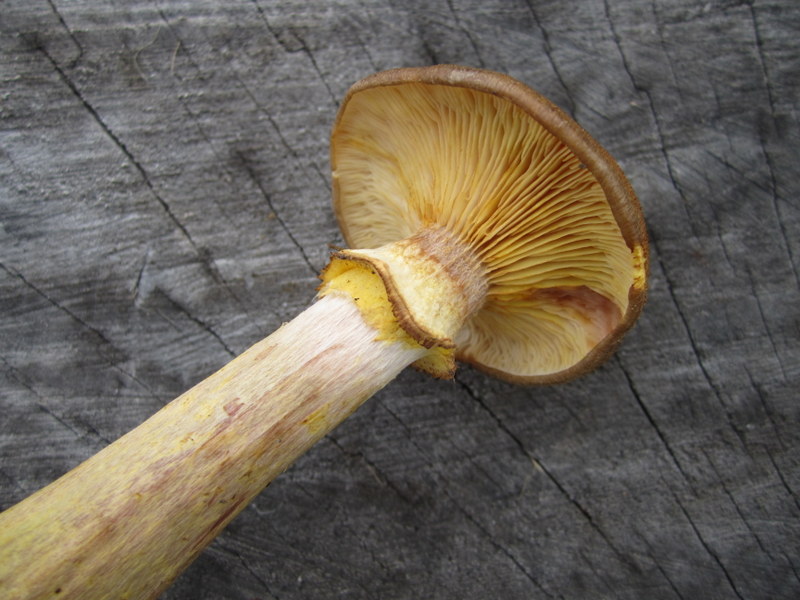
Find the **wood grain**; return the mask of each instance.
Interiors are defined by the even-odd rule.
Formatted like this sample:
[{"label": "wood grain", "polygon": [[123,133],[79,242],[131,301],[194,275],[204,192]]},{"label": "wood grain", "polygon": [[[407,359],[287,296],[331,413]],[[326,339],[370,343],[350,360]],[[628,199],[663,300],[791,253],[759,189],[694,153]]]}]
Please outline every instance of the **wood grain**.
[{"label": "wood grain", "polygon": [[643,316],[616,356],[599,371],[565,386],[517,388],[463,367],[452,382],[436,382],[410,370],[363,407],[260,495],[163,597],[168,599],[501,598],[796,598],[800,593],[800,308],[799,109],[800,9],[790,0],[739,2],[417,1],[65,2],[8,0],[0,5],[0,508],[7,508],[93,454],[308,305],[331,245],[343,243],[330,208],[327,143],[338,102],[353,81],[382,68],[450,62],[494,69],[521,79],[568,111],[619,159],[643,203],[652,243],[652,289]]}]

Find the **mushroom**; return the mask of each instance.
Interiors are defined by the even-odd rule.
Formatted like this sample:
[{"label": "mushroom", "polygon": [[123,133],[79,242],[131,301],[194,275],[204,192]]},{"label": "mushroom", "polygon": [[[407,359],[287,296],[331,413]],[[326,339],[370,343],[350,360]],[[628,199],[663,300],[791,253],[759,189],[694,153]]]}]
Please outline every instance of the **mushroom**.
[{"label": "mushroom", "polygon": [[456,358],[512,382],[547,383],[564,381],[592,369],[608,356],[640,313],[646,296],[647,240],[639,203],[618,165],[583,129],[547,100],[515,80],[497,73],[453,66],[391,70],[368,77],[351,87],[336,118],[331,143],[335,214],[351,250],[336,251],[322,274],[317,303],[162,409],[150,419],[50,485],[0,515],[0,589],[4,598],[148,598],[157,596],[257,493],[312,445],[410,364],[441,378],[453,377]]},{"label": "mushroom", "polygon": [[[646,294],[647,244],[644,222],[634,192],[615,161],[582,128],[546,99],[510,77],[486,71],[444,65],[382,72],[356,83],[348,93],[336,119],[331,146],[335,211],[349,247],[380,249],[339,252],[334,258],[367,261],[381,274],[402,326],[423,345],[439,347],[435,366],[429,357],[420,366],[442,377],[454,370],[453,355],[499,377],[519,383],[549,383],[567,380],[594,368],[607,357],[640,313]],[[436,277],[405,258],[409,247],[441,266],[445,272]],[[442,305],[437,284],[455,282],[461,293],[445,293],[448,304]]]}]

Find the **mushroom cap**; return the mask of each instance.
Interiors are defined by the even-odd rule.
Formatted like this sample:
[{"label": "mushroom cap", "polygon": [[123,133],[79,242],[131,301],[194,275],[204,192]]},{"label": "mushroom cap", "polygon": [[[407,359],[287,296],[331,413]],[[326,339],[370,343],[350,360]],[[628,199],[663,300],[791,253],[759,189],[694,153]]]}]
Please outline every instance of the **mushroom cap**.
[{"label": "mushroom cap", "polygon": [[640,313],[647,293],[648,244],[641,208],[627,179],[611,156],[573,120],[544,97],[510,77],[489,71],[449,65],[396,69],[375,74],[353,84],[340,108],[331,138],[334,209],[347,244],[356,248],[376,248],[434,227],[443,227],[472,249],[485,270],[488,286],[484,305],[469,318],[456,336],[456,357],[503,379],[524,383],[562,382],[591,370],[608,357]]}]

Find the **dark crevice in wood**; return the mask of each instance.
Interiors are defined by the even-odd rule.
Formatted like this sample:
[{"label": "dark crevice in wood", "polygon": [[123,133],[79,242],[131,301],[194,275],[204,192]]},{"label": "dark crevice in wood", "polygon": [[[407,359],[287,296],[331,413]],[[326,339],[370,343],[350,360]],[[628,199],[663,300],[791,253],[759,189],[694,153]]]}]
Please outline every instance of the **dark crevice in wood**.
[{"label": "dark crevice in wood", "polygon": [[482,56],[477,42],[470,29],[464,26],[455,8],[452,0],[446,0],[449,11],[453,18],[456,25],[468,42],[477,60],[477,65],[481,68],[485,68],[486,64]]},{"label": "dark crevice in wood", "polygon": [[276,594],[268,583],[249,562],[243,553],[217,540],[212,546],[234,557],[239,562],[246,572],[250,574],[255,581],[259,584],[272,600],[280,600],[280,596]]},{"label": "dark crevice in wood", "polygon": [[680,321],[696,364],[711,391],[724,414],[731,429],[738,437],[743,447],[746,446],[744,432],[735,424],[729,409],[723,400],[721,391],[706,368],[703,358],[687,316],[677,297],[672,279],[663,261],[662,255],[656,238],[651,237],[650,241],[655,253],[656,261],[660,267],[664,276],[664,281],[672,304]]},{"label": "dark crevice in wood", "polygon": [[[35,490],[31,490],[23,487],[17,479],[8,473],[2,468],[0,468],[0,476],[16,489],[20,492],[20,499],[24,498],[31,494]],[[0,511],[4,510],[11,506],[6,506],[0,505]]]},{"label": "dark crevice in wood", "polygon": [[[786,228],[784,216],[780,207],[782,199],[779,194],[776,169],[772,155],[768,148],[762,127],[758,127],[759,140],[769,176],[772,205],[782,238],[783,245],[794,275],[796,285],[800,290],[800,271],[789,240],[789,233]],[[770,115],[773,126],[776,130],[780,127],[777,114],[773,88],[764,53],[764,44],[760,30],[754,2],[752,0],[745,3],[749,8],[755,42],[755,48],[770,109]]]},{"label": "dark crevice in wood", "polygon": [[639,567],[626,556],[609,537],[596,521],[590,512],[565,486],[546,466],[541,460],[528,450],[520,438],[510,430],[504,422],[471,387],[456,376],[455,380],[467,394],[471,398],[488,414],[497,425],[500,431],[511,439],[523,455],[540,468],[550,481],[586,521],[612,551],[622,563],[627,565],[634,571],[639,571]]},{"label": "dark crevice in wood", "polygon": [[346,450],[332,433],[325,437],[342,455],[350,459],[355,458],[362,462],[369,473],[381,486],[389,489],[404,502],[408,504],[412,504],[412,500],[385,474],[381,471],[379,467],[362,452],[354,452]]},{"label": "dark crevice in wood", "polygon": [[295,30],[289,27],[288,31],[300,44],[300,49],[308,58],[314,70],[326,89],[333,105],[338,108],[339,104],[339,100],[334,93],[322,71],[312,50],[300,34]]},{"label": "dark crevice in wood", "polygon": [[[259,112],[265,116],[278,137],[282,145],[286,150],[290,156],[299,162],[302,160],[300,156],[284,136],[280,127],[273,117],[257,99],[246,84],[242,80],[237,77],[237,82]],[[318,166],[311,161],[309,165],[316,174],[327,190],[331,192],[331,186],[328,177],[322,173]]]},{"label": "dark crevice in wood", "polygon": [[83,95],[76,85],[46,49],[42,45],[40,49],[64,83],[81,103],[101,129],[116,146],[139,173],[144,183],[161,206],[171,221],[195,250],[199,252],[199,248],[186,228],[179,220],[166,200],[156,191],[155,187],[143,166],[135,157],[122,141],[110,128],[104,121],[96,110]]},{"label": "dark crevice in wood", "polygon": [[682,594],[673,578],[669,574],[666,568],[662,564],[649,541],[637,529],[636,534],[637,536],[647,548],[648,552],[648,556],[672,591],[679,600],[689,600]]},{"label": "dark crevice in wood", "polygon": [[436,52],[430,41],[426,38],[422,36],[421,41],[422,48],[426,56],[427,60],[427,65],[432,65],[439,64],[440,61]]},{"label": "dark crevice in wood", "polygon": [[718,469],[715,463],[709,454],[705,449],[701,450],[707,462],[716,476],[723,491],[733,507],[737,515],[756,543],[759,548],[770,560],[774,562],[775,558],[764,545],[761,538],[753,528],[749,520],[743,512],[740,506],[726,484],[722,475]]},{"label": "dark crevice in wood", "polygon": [[21,281],[24,285],[57,309],[65,314],[94,336],[100,341],[99,348],[106,347],[105,351],[101,353],[110,366],[141,386],[155,398],[154,392],[147,385],[132,374],[121,368],[118,364],[127,360],[124,352],[115,346],[111,340],[98,329],[86,322],[70,309],[62,304],[25,278],[22,274],[12,268],[0,263],[0,269]]},{"label": "dark crevice in wood", "polygon": [[489,544],[508,559],[520,573],[522,573],[535,589],[544,594],[548,598],[555,598],[516,556],[507,548],[498,542],[492,534],[459,502],[455,496],[445,489],[445,494],[455,505],[458,509],[466,518],[483,536]]},{"label": "dark crevice in wood", "polygon": [[252,0],[262,21],[263,21],[267,29],[284,49],[286,51],[291,53],[298,52],[305,54],[311,64],[319,79],[326,89],[333,105],[338,108],[339,101],[322,72],[316,59],[313,52],[301,35],[292,27],[287,28],[288,34],[300,45],[290,47],[282,37],[275,31],[257,0]]},{"label": "dark crevice in wood", "polygon": [[568,103],[567,111],[574,119],[577,107],[571,91],[555,61],[553,54],[553,48],[550,40],[550,36],[536,10],[535,3],[531,0],[525,0],[525,3],[536,27],[542,35],[543,48],[549,64],[556,78],[564,92]]},{"label": "dark crevice in wood", "polygon": [[604,10],[611,34],[621,60],[621,64],[629,79],[634,90],[643,95],[647,100],[648,106],[659,143],[659,150],[663,159],[667,175],[673,188],[677,193],[681,201],[681,205],[686,214],[688,223],[691,229],[694,238],[700,238],[694,227],[694,220],[688,212],[689,201],[683,188],[674,170],[662,124],[650,90],[641,85],[634,74],[622,45],[622,40],[616,29],[616,26],[612,17],[608,0],[604,0]]},{"label": "dark crevice in wood", "polygon": [[637,405],[642,412],[669,456],[671,461],[681,476],[683,480],[696,497],[697,493],[692,484],[691,479],[684,470],[682,465],[675,452],[669,443],[666,436],[651,413],[649,409],[638,391],[632,377],[624,365],[619,355],[615,355],[615,361],[619,367],[627,383],[629,389]]},{"label": "dark crevice in wood", "polygon": [[77,49],[78,53],[74,58],[69,61],[68,68],[74,68],[80,61],[84,54],[84,49],[80,42],[77,39],[74,33],[67,24],[53,0],[47,0],[48,4],[55,15]]},{"label": "dark crevice in wood", "polygon": [[[456,495],[450,492],[447,485],[438,487],[458,509],[461,514],[478,530],[486,541],[510,560],[514,565],[534,586],[538,590],[546,594],[548,598],[554,598],[511,551],[500,544],[486,527],[459,502]],[[415,440],[411,431],[396,414],[384,406],[385,410],[398,421],[406,431],[409,440],[415,448],[425,459],[432,474],[436,474],[443,479],[450,485],[452,484],[445,474],[435,468],[434,464]]]},{"label": "dark crevice in wood", "polygon": [[356,30],[353,33],[356,42],[366,57],[369,64],[372,70],[376,72],[381,70],[381,69],[374,60],[369,50],[368,46],[364,42],[362,38],[358,34]]},{"label": "dark crevice in wood", "polygon": [[732,590],[740,600],[744,600],[744,596],[741,593],[727,568],[722,561],[717,553],[709,545],[702,534],[688,511],[673,490],[672,495],[677,505],[680,509],[693,532],[696,538],[707,554],[714,562],[718,566],[727,582]]},{"label": "dark crevice in wood", "polygon": [[311,262],[302,245],[292,232],[278,211],[273,202],[271,196],[262,184],[258,176],[254,170],[247,157],[239,152],[238,157],[246,172],[256,186],[259,191],[266,202],[268,207],[291,242],[298,250],[304,262],[315,276],[320,272],[320,269],[314,266]]},{"label": "dark crevice in wood", "polygon": [[733,165],[729,161],[724,158],[719,156],[710,149],[704,149],[704,153],[723,166],[737,176],[746,181],[748,185],[761,190],[765,193],[770,194],[771,190],[763,185],[758,181],[752,179],[747,172],[744,172]]},{"label": "dark crevice in wood", "polygon": [[218,333],[207,323],[195,315],[186,307],[170,296],[166,291],[157,288],[153,291],[160,293],[169,303],[173,308],[182,314],[201,329],[215,339],[219,344],[231,358],[235,357],[237,353],[232,350]]},{"label": "dark crevice in wood", "polygon": [[[752,296],[755,301],[759,316],[777,364],[781,373],[782,380],[788,385],[789,380],[782,355],[778,350],[774,335],[770,326],[763,307],[759,292],[756,288],[756,279],[752,273],[752,269],[748,266],[747,273],[751,291],[752,291]],[[763,402],[763,396],[760,397]]]},{"label": "dark crevice in wood", "polygon": [[[90,332],[99,339],[101,345],[110,348],[113,354],[121,354],[120,350],[116,348],[109,338],[99,330],[82,319],[76,314],[57,300],[49,295],[39,287],[29,281],[19,272],[12,268],[0,262],[0,268],[9,275],[19,280],[28,288],[55,308],[64,313],[86,330]],[[118,358],[110,362],[114,364],[121,359]]]},{"label": "dark crevice in wood", "polygon": [[77,439],[84,440],[88,438],[94,438],[95,442],[91,445],[97,449],[101,446],[96,442],[99,440],[105,445],[110,444],[111,440],[102,435],[92,424],[83,419],[76,419],[77,424],[83,427],[83,432],[78,429],[64,417],[55,412],[48,404],[47,399],[42,396],[34,387],[29,384],[19,371],[8,362],[4,357],[0,357],[7,370],[18,384],[28,391],[36,398],[35,403],[36,407],[53,419],[60,425],[72,433]]},{"label": "dark crevice in wood", "polygon": [[233,293],[215,265],[208,248],[202,248],[195,242],[188,229],[178,218],[167,201],[159,194],[144,167],[135,157],[122,141],[110,128],[100,116],[97,111],[82,94],[77,86],[49,53],[42,44],[39,49],[49,61],[64,83],[82,104],[102,130],[117,147],[138,172],[149,191],[159,204],[173,224],[181,233],[195,251],[206,273],[217,283],[228,289],[229,293]]},{"label": "dark crevice in wood", "polygon": [[772,453],[769,448],[765,448],[765,451],[776,474],[783,487],[792,499],[796,508],[800,511],[800,496],[788,483],[782,470],[776,462]]}]

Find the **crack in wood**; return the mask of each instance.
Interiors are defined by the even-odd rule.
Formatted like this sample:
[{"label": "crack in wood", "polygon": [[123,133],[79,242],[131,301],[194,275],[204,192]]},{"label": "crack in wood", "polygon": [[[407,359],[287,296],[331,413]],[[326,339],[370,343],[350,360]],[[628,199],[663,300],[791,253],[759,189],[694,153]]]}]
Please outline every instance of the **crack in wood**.
[{"label": "crack in wood", "polygon": [[242,566],[264,590],[268,594],[270,598],[269,600],[280,600],[280,597],[272,589],[265,578],[261,576],[249,562],[242,553],[218,540],[214,543],[214,547],[227,553],[237,559]]},{"label": "crack in wood", "polygon": [[550,598],[554,597],[507,547],[502,545],[482,523],[465,507],[458,501],[457,496],[450,491],[449,487],[454,485],[452,481],[436,467],[434,462],[420,446],[409,428],[394,412],[383,406],[386,411],[397,420],[407,433],[408,439],[420,455],[426,460],[430,473],[439,477],[445,481],[447,485],[438,487],[456,507],[463,516],[473,525],[486,541],[510,560],[513,565],[532,583],[535,588]]},{"label": "crack in wood", "polygon": [[544,52],[552,71],[564,92],[566,96],[568,113],[574,118],[577,110],[577,106],[571,91],[555,61],[553,54],[554,50],[550,41],[550,35],[548,31],[545,27],[537,11],[533,0],[525,0],[525,3],[536,27],[541,34]]},{"label": "crack in wood", "polygon": [[482,68],[486,68],[486,64],[482,56],[477,42],[470,29],[464,26],[455,8],[452,0],[446,0],[447,5],[457,27],[468,42],[477,59],[478,66]]},{"label": "crack in wood", "polygon": [[298,42],[299,46],[290,48],[285,41],[272,26],[267,16],[257,0],[252,0],[265,26],[270,33],[287,52],[301,52],[306,56],[321,82],[326,89],[333,105],[338,108],[339,102],[337,97],[333,92],[316,59],[311,49],[301,35],[297,32],[295,28],[289,27],[286,30],[293,39]]},{"label": "crack in wood", "polygon": [[672,591],[679,600],[686,600],[686,599],[677,586],[677,584],[669,574],[666,568],[661,563],[661,561],[654,551],[654,550],[648,539],[637,530],[636,533],[637,536],[647,548],[648,553],[647,555],[656,568],[667,583]]},{"label": "crack in wood", "polygon": [[186,227],[181,223],[168,203],[156,190],[149,176],[143,166],[121,140],[102,119],[97,111],[82,94],[78,88],[44,46],[40,46],[40,50],[50,63],[63,82],[81,103],[101,129],[117,147],[138,172],[145,184],[171,221],[193,248],[199,253],[199,248]]},{"label": "crack in wood", "polygon": [[[72,433],[77,440],[86,441],[86,437],[94,437],[106,444],[111,443],[108,439],[101,435],[96,428],[84,420],[80,420],[80,424],[85,428],[85,432],[77,429],[67,420],[62,416],[56,413],[47,403],[46,399],[32,386],[27,382],[18,369],[13,366],[5,357],[0,356],[0,359],[17,383],[33,395],[37,400],[33,403],[38,409],[52,418],[60,425]],[[99,444],[91,444],[96,447]]]},{"label": "crack in wood", "polygon": [[159,292],[169,303],[173,308],[182,314],[201,329],[215,339],[232,359],[238,354],[232,350],[224,340],[221,335],[216,332],[210,325],[195,315],[186,307],[173,298],[165,291],[156,287],[153,292]]},{"label": "crack in wood", "polygon": [[684,470],[682,465],[675,452],[668,441],[666,436],[657,422],[638,391],[631,375],[624,365],[619,355],[615,355],[614,360],[620,369],[627,383],[629,389],[638,407],[656,434],[661,444],[668,454],[673,465],[681,475],[685,483],[696,497],[697,493],[692,483],[691,479]]},{"label": "crack in wood", "polygon": [[706,460],[711,467],[723,491],[733,507],[739,519],[744,525],[748,532],[755,541],[761,552],[767,556],[772,562],[775,558],[764,545],[760,537],[753,528],[749,520],[745,515],[736,499],[726,484],[724,479],[713,460],[706,449],[700,449]]},{"label": "crack in wood", "polygon": [[651,235],[650,242],[654,251],[651,256],[655,255],[657,264],[661,268],[669,297],[680,321],[696,364],[711,391],[724,414],[731,429],[738,437],[742,446],[746,446],[744,434],[733,420],[730,410],[722,398],[722,393],[706,367],[703,358],[687,316],[677,297],[672,279],[664,264],[657,240]]},{"label": "crack in wood", "polygon": [[634,571],[640,571],[639,567],[626,556],[609,537],[596,521],[589,511],[558,479],[555,475],[540,459],[527,449],[521,439],[509,429],[505,423],[471,387],[465,383],[456,375],[455,380],[467,394],[471,398],[492,418],[502,432],[511,439],[524,456],[534,462],[560,493],[578,512],[611,550],[621,562],[629,567]]},{"label": "crack in wood", "polygon": [[302,245],[292,232],[284,220],[279,213],[272,200],[271,196],[264,187],[249,161],[247,157],[239,152],[238,156],[245,171],[251,179],[259,191],[266,202],[270,210],[289,239],[299,252],[304,262],[316,277],[320,270],[312,264]]},{"label": "crack in wood", "polygon": [[[237,82],[259,112],[265,116],[278,137],[282,145],[293,159],[299,162],[302,162],[299,154],[288,141],[282,132],[281,128],[270,113],[258,100],[246,84],[237,76]],[[310,167],[317,175],[327,190],[331,192],[331,186],[328,179],[314,162],[310,162]]]},{"label": "crack in wood", "polygon": [[69,61],[68,68],[74,68],[80,61],[84,55],[84,49],[80,42],[77,39],[73,31],[67,24],[64,18],[53,0],[46,0],[51,9],[70,38],[70,39],[77,49],[78,53],[74,58]]},{"label": "crack in wood", "polygon": [[[791,265],[797,287],[800,288],[800,271],[789,240],[789,234],[785,225],[785,219],[780,206],[781,199],[779,195],[776,168],[761,127],[759,129],[759,139],[769,175],[772,204],[772,208],[776,216],[783,243],[784,249]],[[761,35],[754,1],[745,2],[749,9],[754,36],[756,53],[763,77],[763,83],[765,88],[772,121],[777,128],[777,113],[771,81],[764,54],[764,42]]]},{"label": "crack in wood", "polygon": [[714,562],[721,571],[726,581],[739,600],[745,600],[728,569],[722,561],[718,553],[713,550],[703,536],[691,515],[681,501],[674,491],[672,491],[673,498],[684,516],[695,536],[707,554]]}]

